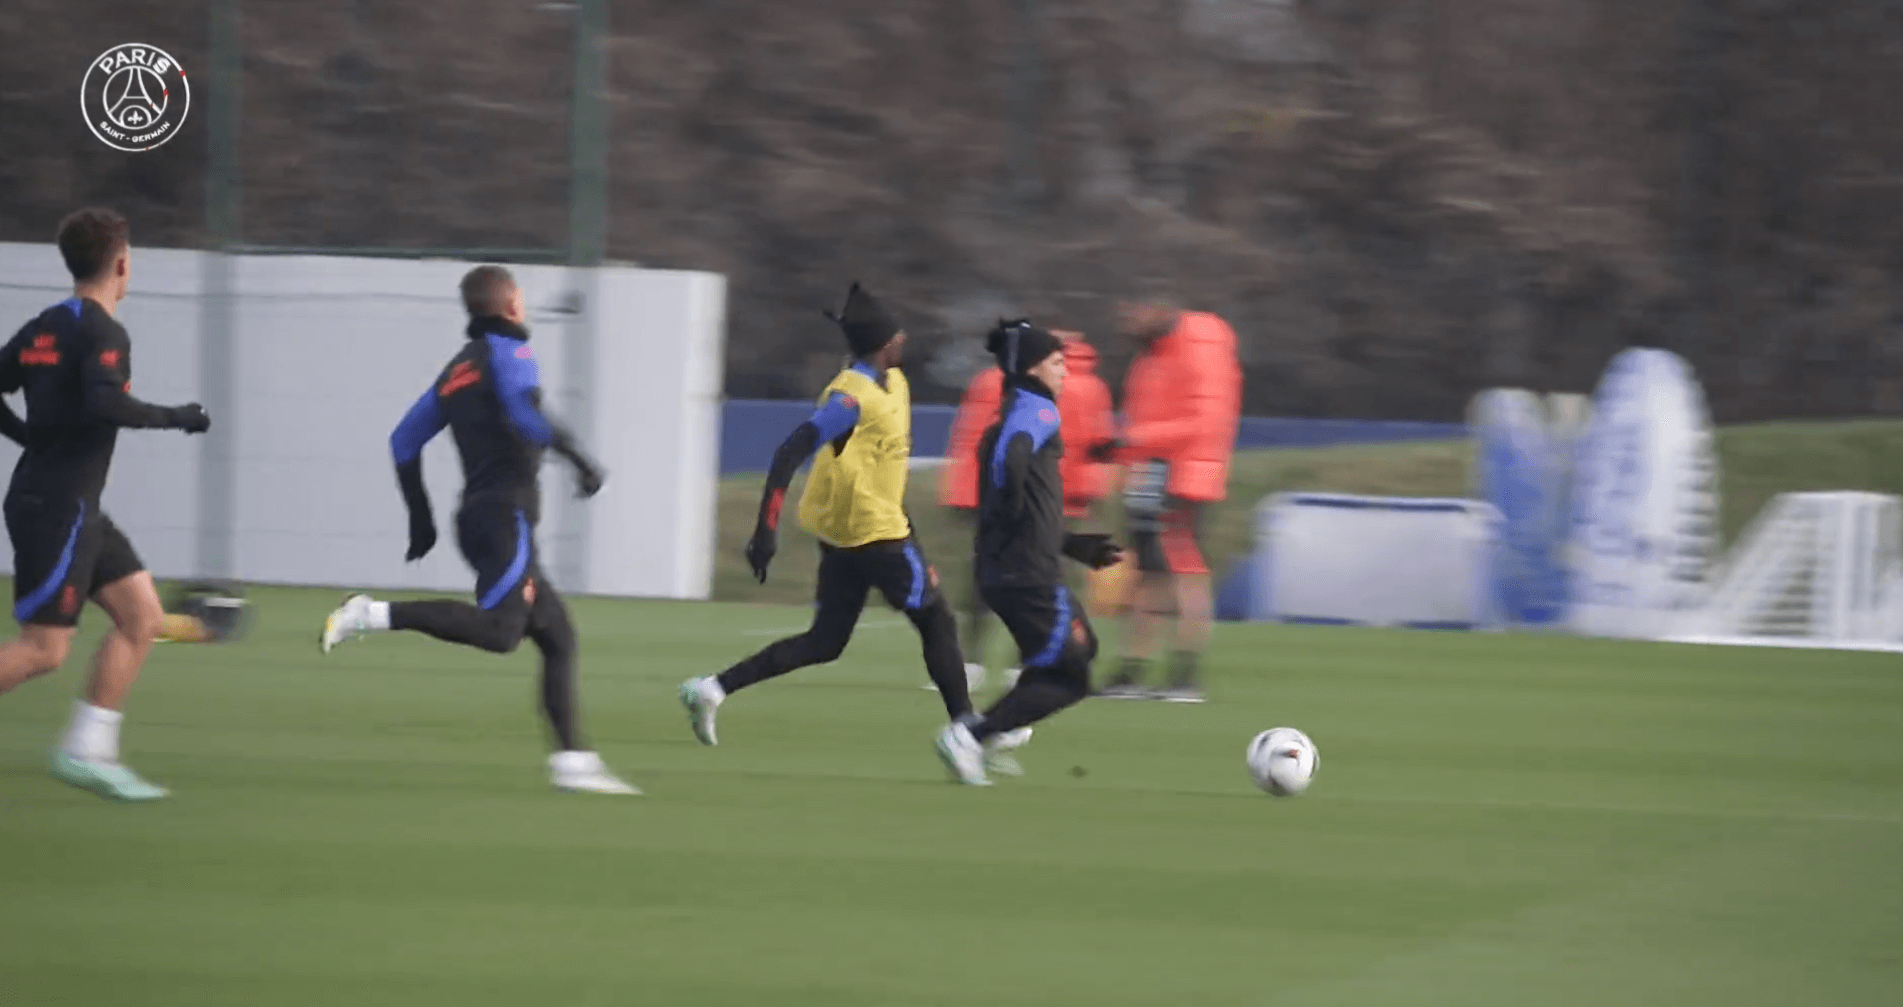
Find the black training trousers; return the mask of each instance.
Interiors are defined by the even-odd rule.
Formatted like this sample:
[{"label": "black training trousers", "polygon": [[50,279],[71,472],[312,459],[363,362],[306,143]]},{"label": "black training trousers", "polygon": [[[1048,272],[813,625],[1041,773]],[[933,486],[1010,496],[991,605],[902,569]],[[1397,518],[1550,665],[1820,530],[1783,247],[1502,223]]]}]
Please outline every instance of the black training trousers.
[{"label": "black training trousers", "polygon": [[903,611],[920,633],[927,671],[939,691],[950,717],[958,718],[971,710],[954,616],[938,587],[937,576],[912,538],[845,548],[822,544],[813,623],[806,632],[777,641],[725,671],[718,678],[727,694],[796,669],[837,660],[849,643],[870,592],[876,588],[893,608]]}]

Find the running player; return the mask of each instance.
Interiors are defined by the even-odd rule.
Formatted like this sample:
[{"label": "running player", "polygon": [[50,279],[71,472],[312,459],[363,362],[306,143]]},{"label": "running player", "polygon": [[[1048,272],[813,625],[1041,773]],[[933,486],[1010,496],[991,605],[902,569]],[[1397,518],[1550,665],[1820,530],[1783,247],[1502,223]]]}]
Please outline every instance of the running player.
[{"label": "running player", "polygon": [[458,547],[476,574],[476,605],[447,599],[400,602],[379,602],[364,594],[352,595],[326,621],[319,642],[327,654],[337,643],[371,631],[408,630],[497,653],[511,653],[526,635],[542,654],[541,701],[555,747],[548,761],[551,783],[559,790],[638,795],[639,791],[609,772],[596,752],[583,746],[577,720],[573,678],[577,639],[564,601],[539,566],[533,534],[540,512],[539,470],[544,450],[552,449],[576,467],[580,497],[589,498],[600,490],[604,476],[565,429],[542,412],[538,368],[530,348],[523,294],[506,268],[486,264],[472,269],[460,283],[468,318],[467,341],[399,423],[389,440],[409,518],[408,561],[422,559],[434,546],[438,535],[422,475],[421,455],[424,445],[447,425],[460,455],[466,485],[456,520]]},{"label": "running player", "polygon": [[1013,776],[1022,773],[1009,752],[1027,740],[1030,726],[1077,702],[1088,695],[1090,666],[1099,645],[1086,615],[1064,583],[1061,558],[1068,556],[1099,570],[1117,563],[1123,553],[1106,535],[1067,533],[1061,460],[1065,452],[1058,404],[1068,372],[1060,338],[1022,320],[1000,323],[987,340],[1006,378],[1001,418],[980,440],[979,522],[973,571],[988,606],[997,614],[1019,647],[1022,671],[1016,685],[981,716],[962,718],[939,732],[937,751],[963,783],[985,785],[987,769]]},{"label": "running player", "polygon": [[21,328],[0,352],[0,394],[23,391],[27,408],[24,422],[0,399],[0,432],[23,447],[3,505],[14,556],[14,614],[22,634],[0,647],[0,693],[61,666],[67,658],[83,604],[88,598],[104,608],[115,625],[101,640],[89,682],[50,766],[55,777],[71,785],[121,800],[153,800],[167,794],[119,762],[119,733],[125,701],[160,632],[164,615],[154,582],[128,540],[101,509],[100,503],[120,428],[157,428],[203,433],[210,418],[199,404],[168,407],[147,404],[131,396],[131,349],[127,332],[114,316],[129,283],[130,244],[128,222],[109,209],[83,209],[64,219],[56,242],[75,283],[73,296],[51,307]]},{"label": "running player", "polygon": [[843,330],[855,360],[827,386],[816,412],[796,429],[776,451],[746,555],[756,577],[763,583],[777,548],[777,529],[786,487],[804,461],[818,453],[798,506],[800,524],[821,540],[816,610],[809,630],[774,643],[717,675],[688,680],[679,690],[695,734],[704,745],[716,745],[716,710],[733,692],[800,668],[837,660],[849,642],[870,591],[875,588],[915,625],[922,641],[927,672],[939,690],[949,718],[957,719],[971,710],[954,617],[915,539],[903,503],[911,444],[909,389],[900,367],[906,335],[879,302],[855,283],[839,316],[828,314]]}]

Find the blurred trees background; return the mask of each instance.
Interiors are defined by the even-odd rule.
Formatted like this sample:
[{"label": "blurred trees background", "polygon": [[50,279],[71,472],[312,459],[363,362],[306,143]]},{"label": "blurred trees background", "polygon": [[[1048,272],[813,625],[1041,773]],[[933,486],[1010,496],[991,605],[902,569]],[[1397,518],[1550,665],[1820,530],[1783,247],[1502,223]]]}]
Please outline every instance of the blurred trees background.
[{"label": "blurred trees background", "polygon": [[[1093,333],[1116,372],[1128,355],[1109,332],[1109,298],[1144,279],[1169,282],[1188,304],[1225,314],[1241,334],[1251,413],[1451,420],[1483,386],[1585,391],[1610,355],[1628,344],[1667,345],[1694,360],[1720,420],[1903,412],[1903,120],[1889,106],[1903,90],[1903,3],[1898,0],[1141,0],[833,0],[817,4],[611,0],[609,255],[641,265],[716,270],[731,278],[729,394],[806,398],[837,365],[841,344],[817,314],[859,278],[903,310],[916,341],[911,369],[921,398],[950,399],[977,359],[973,338],[996,313],[1057,314]],[[242,210],[245,241],[273,245],[553,248],[564,244],[573,30],[568,4],[513,0],[397,5],[358,0],[247,0],[243,7]],[[75,93],[87,59],[124,40],[164,46],[192,72],[208,64],[205,0],[11,0],[0,13],[1,239],[44,241],[67,208],[92,200],[121,206],[145,244],[191,246],[204,242],[205,95],[180,139],[145,155],[113,153],[86,134]]]}]

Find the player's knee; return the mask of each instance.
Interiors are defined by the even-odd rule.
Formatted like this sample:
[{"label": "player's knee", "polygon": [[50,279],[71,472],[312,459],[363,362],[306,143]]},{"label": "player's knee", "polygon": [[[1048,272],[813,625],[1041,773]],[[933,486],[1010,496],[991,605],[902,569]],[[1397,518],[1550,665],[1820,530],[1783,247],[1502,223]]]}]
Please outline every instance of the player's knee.
[{"label": "player's knee", "polygon": [[1089,694],[1087,668],[1079,675],[1065,675],[1058,684],[1063,692],[1066,705],[1072,705],[1082,701]]},{"label": "player's knee", "polygon": [[807,654],[811,659],[810,663],[819,664],[829,663],[838,660],[843,654],[849,642],[848,635],[814,629],[808,632],[805,641]]},{"label": "player's knee", "polygon": [[1089,692],[1088,663],[1073,660],[1068,653],[1050,666],[1024,669],[1019,684],[1033,683],[1038,687],[1057,692],[1066,706],[1081,701]]},{"label": "player's knee", "polygon": [[1094,638],[1085,642],[1075,643],[1066,648],[1064,663],[1078,678],[1087,681],[1090,669],[1098,654],[1098,644]]},{"label": "player's knee", "polygon": [[948,604],[941,598],[926,606],[907,612],[908,617],[924,638],[929,639],[935,634],[941,634],[955,638],[957,630],[956,619]]},{"label": "player's knee", "polygon": [[512,653],[520,644],[527,631],[527,613],[515,610],[492,610],[485,613],[486,617],[476,644],[484,650],[501,654]]},{"label": "player's knee", "polygon": [[498,653],[504,654],[513,653],[521,644],[526,634],[524,626],[518,622],[510,623],[506,622],[496,630],[494,645],[491,649]]},{"label": "player's knee", "polygon": [[140,605],[122,613],[115,623],[115,628],[118,633],[136,645],[143,645],[155,642],[163,632],[165,614],[155,602],[151,605]]},{"label": "player's knee", "polygon": [[15,667],[25,669],[25,678],[37,678],[59,669],[65,663],[72,648],[72,632],[60,632],[39,626],[27,626],[27,631],[7,645],[8,656]]},{"label": "player's knee", "polygon": [[535,627],[530,630],[529,634],[536,646],[544,656],[552,659],[572,657],[577,648],[577,637],[572,627],[565,619],[555,624]]},{"label": "player's knee", "polygon": [[10,645],[25,657],[29,677],[44,675],[56,670],[63,665],[70,653],[71,634],[41,633],[28,632]]},{"label": "player's knee", "polygon": [[1061,660],[1077,664],[1089,672],[1090,662],[1095,661],[1098,650],[1098,642],[1095,631],[1088,620],[1079,617],[1072,619],[1069,628],[1069,637],[1064,644],[1064,653]]},{"label": "player's knee", "polygon": [[1072,698],[1072,702],[1082,699],[1089,691],[1089,677],[1091,662],[1094,655],[1094,646],[1089,650],[1075,645],[1067,648],[1064,656],[1055,670],[1059,683]]}]

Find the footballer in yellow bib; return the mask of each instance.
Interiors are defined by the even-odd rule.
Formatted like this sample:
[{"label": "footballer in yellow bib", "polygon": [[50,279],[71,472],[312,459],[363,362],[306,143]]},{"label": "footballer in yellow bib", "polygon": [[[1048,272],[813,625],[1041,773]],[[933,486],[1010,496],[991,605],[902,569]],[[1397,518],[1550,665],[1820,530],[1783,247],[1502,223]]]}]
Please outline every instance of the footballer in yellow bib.
[{"label": "footballer in yellow bib", "polygon": [[[821,397],[818,416],[825,419],[829,410],[838,415],[819,439],[833,449],[818,451],[797,508],[800,525],[828,545],[849,549],[875,542],[907,540],[912,533],[903,506],[910,451],[910,398],[905,377],[896,367],[878,374],[864,362],[857,362],[834,378]],[[835,437],[822,436],[836,426],[843,431]],[[848,427],[847,422],[856,409],[856,420]]]},{"label": "footballer in yellow bib", "polygon": [[815,459],[797,510],[799,524],[820,539],[817,604],[810,629],[776,642],[717,675],[688,680],[679,690],[695,734],[704,745],[716,744],[715,710],[732,692],[797,669],[838,659],[849,641],[870,591],[875,589],[912,621],[921,637],[927,671],[953,720],[971,716],[968,687],[951,609],[938,589],[936,574],[919,549],[903,506],[911,444],[909,388],[899,366],[907,336],[875,297],[854,283],[841,313],[826,313],[841,329],[854,359],[821,393],[816,411],[781,444],[774,456],[746,557],[755,575],[763,584],[777,548],[777,532],[786,488],[807,458]]}]

